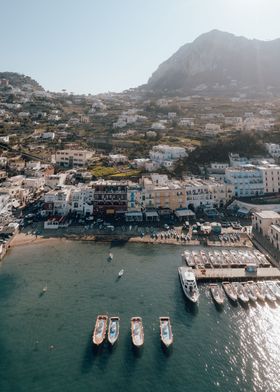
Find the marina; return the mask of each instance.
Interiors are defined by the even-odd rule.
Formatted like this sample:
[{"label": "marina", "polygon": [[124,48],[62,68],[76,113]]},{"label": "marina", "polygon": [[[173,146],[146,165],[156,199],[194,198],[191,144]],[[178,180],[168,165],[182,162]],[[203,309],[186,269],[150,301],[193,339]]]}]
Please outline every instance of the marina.
[{"label": "marina", "polygon": [[[189,389],[204,392],[217,389],[218,382],[220,392],[226,392],[230,383],[232,392],[246,391],[249,384],[260,391],[264,381],[270,391],[277,390],[280,386],[278,377],[280,344],[278,337],[280,318],[280,305],[267,301],[235,306],[226,298],[222,309],[218,309],[213,303],[208,284],[198,281],[199,304],[194,306],[185,296],[179,280],[177,268],[182,265],[181,254],[185,248],[163,245],[126,244],[112,248],[107,244],[72,242],[46,244],[12,249],[0,270],[0,340],[1,346],[0,391],[20,390],[23,382],[28,390],[42,392],[49,389],[55,392],[63,390],[85,392],[90,389],[112,391],[124,384],[128,391],[152,390],[156,392],[164,390],[181,391],[188,385]],[[98,314],[120,318],[120,334],[113,348],[107,338],[96,350],[92,343],[92,328]],[[135,349],[131,339],[130,318],[135,315],[142,317],[145,330],[145,342],[142,349]],[[160,315],[170,317],[174,342],[167,351],[161,341],[159,319]],[[251,373],[245,377],[240,366],[241,361],[250,367],[257,363],[261,382]],[[114,262],[107,262],[106,258],[111,249],[114,254]],[[47,295],[38,296],[47,281],[48,287]],[[122,267],[125,271],[125,276],[117,280],[117,275]],[[203,248],[189,248],[199,252],[212,250]],[[269,344],[276,341],[275,350]],[[39,362],[40,374],[37,378]]]}]

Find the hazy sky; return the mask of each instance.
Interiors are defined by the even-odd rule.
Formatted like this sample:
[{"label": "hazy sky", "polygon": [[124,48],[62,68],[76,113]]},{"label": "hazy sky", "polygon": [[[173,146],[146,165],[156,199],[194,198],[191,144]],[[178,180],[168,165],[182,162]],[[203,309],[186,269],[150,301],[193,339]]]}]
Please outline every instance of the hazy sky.
[{"label": "hazy sky", "polygon": [[119,91],[145,83],[153,71],[182,45],[193,40],[202,33],[215,29],[231,32],[237,35],[266,40],[280,38],[280,0],[0,0],[0,70],[23,73],[34,78],[48,90],[58,91],[64,88],[70,91],[84,93],[95,93],[109,91]]}]

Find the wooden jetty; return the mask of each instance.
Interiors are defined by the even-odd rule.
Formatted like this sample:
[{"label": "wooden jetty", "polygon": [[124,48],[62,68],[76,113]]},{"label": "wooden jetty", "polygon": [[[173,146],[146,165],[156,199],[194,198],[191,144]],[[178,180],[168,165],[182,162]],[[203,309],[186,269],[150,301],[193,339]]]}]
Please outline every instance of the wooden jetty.
[{"label": "wooden jetty", "polygon": [[262,280],[275,280],[280,279],[280,270],[274,267],[266,268],[261,268],[259,267],[256,272],[249,272],[244,268],[227,268],[205,269],[194,269],[196,280],[201,283],[205,282],[222,281],[233,281]]}]

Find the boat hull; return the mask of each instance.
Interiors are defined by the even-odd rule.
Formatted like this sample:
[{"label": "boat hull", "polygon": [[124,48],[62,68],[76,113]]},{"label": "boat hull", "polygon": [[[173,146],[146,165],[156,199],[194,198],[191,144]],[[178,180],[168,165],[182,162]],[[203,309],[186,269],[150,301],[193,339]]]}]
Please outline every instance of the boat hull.
[{"label": "boat hull", "polygon": [[109,321],[108,334],[108,341],[111,345],[112,346],[117,342],[119,335],[119,317],[111,317]]},{"label": "boat hull", "polygon": [[237,294],[234,292],[232,292],[236,290],[235,289],[231,284],[231,283],[224,282],[223,281],[222,286],[225,292],[228,297],[232,302],[237,303],[238,299]]},{"label": "boat hull", "polygon": [[[160,336],[162,345],[167,348],[171,346],[173,343],[173,335],[171,326],[170,319],[169,317],[160,317]],[[165,328],[168,328],[168,336],[165,336]]]},{"label": "boat hull", "polygon": [[181,284],[183,292],[184,292],[185,296],[191,303],[196,304],[198,303],[199,295],[198,291],[197,294],[192,296],[190,295],[189,294],[187,290],[185,289],[181,271],[179,267],[178,271]]},{"label": "boat hull", "polygon": [[134,347],[139,348],[143,346],[144,344],[144,333],[142,321],[141,317],[134,317],[132,318],[131,319],[131,333],[132,343]]},{"label": "boat hull", "polygon": [[92,337],[92,341],[95,346],[98,346],[102,344],[105,339],[106,335],[108,319],[108,316],[104,315],[98,315],[96,321],[95,326]]}]

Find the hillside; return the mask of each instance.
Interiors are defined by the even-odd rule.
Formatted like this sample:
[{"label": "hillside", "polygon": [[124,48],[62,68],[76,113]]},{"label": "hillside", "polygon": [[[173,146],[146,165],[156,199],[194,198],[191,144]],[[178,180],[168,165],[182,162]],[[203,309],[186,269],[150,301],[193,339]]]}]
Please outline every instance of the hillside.
[{"label": "hillside", "polygon": [[13,87],[14,88],[18,88],[24,91],[25,90],[31,89],[40,91],[44,91],[43,87],[36,81],[30,77],[18,73],[12,72],[0,72],[0,80],[5,79],[9,81],[9,85]]},{"label": "hillside", "polygon": [[147,83],[146,88],[155,92],[192,94],[207,95],[224,95],[245,94],[252,97],[260,95],[280,95],[280,39],[269,41],[252,40],[216,30],[200,36],[194,41],[183,46],[172,56],[158,67]]}]

